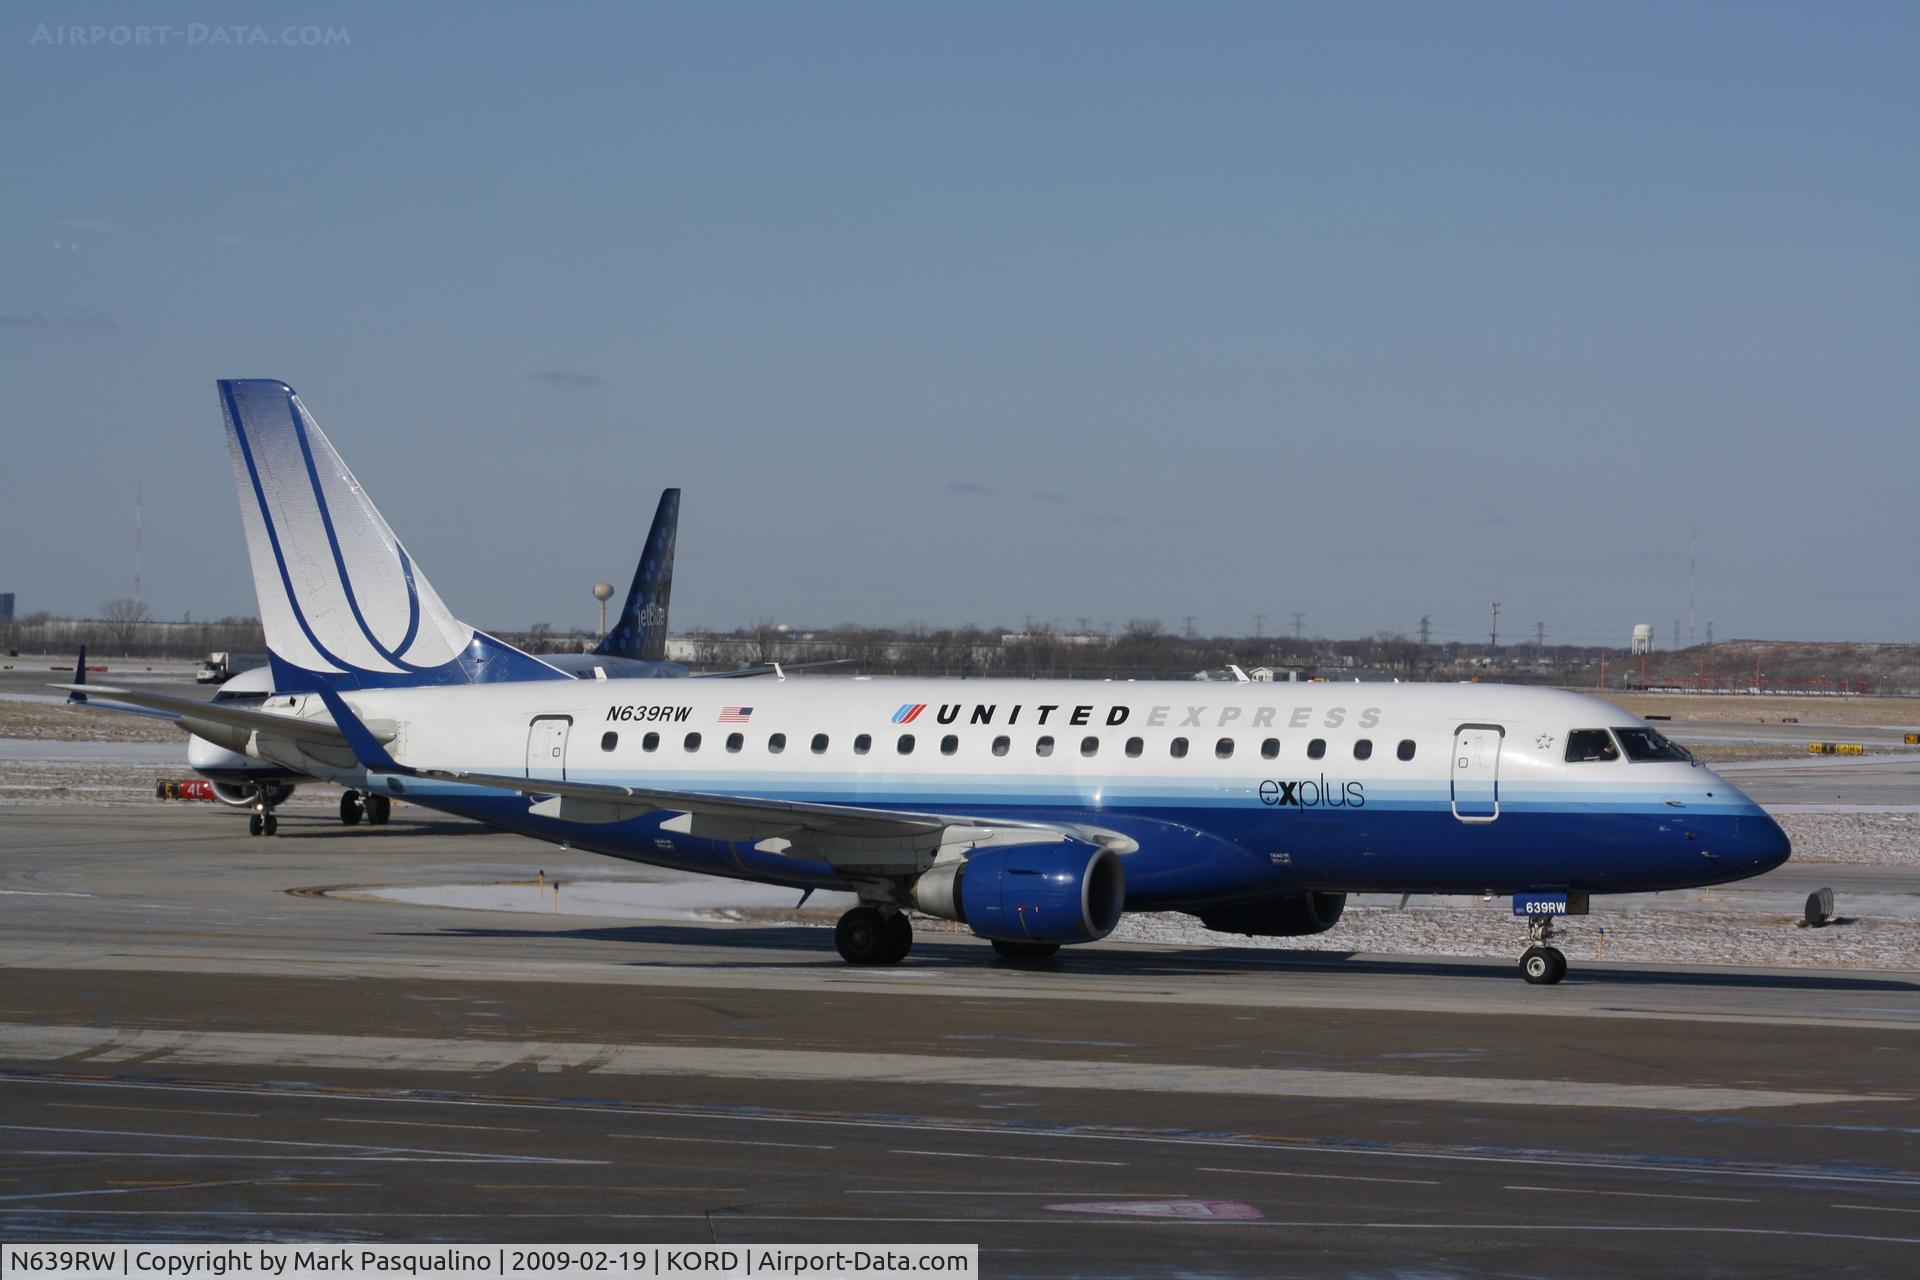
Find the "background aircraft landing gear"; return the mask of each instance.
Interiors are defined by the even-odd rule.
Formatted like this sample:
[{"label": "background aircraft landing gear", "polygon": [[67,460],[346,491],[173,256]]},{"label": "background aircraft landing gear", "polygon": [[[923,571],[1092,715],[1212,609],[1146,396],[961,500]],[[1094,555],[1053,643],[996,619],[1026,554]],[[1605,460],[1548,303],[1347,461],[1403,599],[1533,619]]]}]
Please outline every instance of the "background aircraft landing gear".
[{"label": "background aircraft landing gear", "polygon": [[1553,932],[1553,917],[1546,915],[1528,916],[1529,946],[1520,959],[1520,969],[1525,982],[1535,985],[1550,985],[1558,983],[1566,974],[1567,962],[1563,953],[1547,943]]},{"label": "background aircraft landing gear", "polygon": [[912,928],[904,913],[864,905],[845,912],[836,926],[836,946],[847,963],[859,965],[894,964],[904,959],[912,944]]},{"label": "background aircraft landing gear", "polygon": [[357,825],[362,819],[364,811],[360,795],[357,791],[350,789],[343,792],[339,806],[340,821],[347,826]]},{"label": "background aircraft landing gear", "polygon": [[367,820],[371,825],[382,826],[387,824],[391,815],[391,800],[385,795],[369,794],[365,797],[364,804]]},{"label": "background aircraft landing gear", "polygon": [[270,810],[261,808],[249,816],[249,834],[256,837],[265,836],[273,836],[277,834],[277,820]]},{"label": "background aircraft landing gear", "polygon": [[1026,942],[1002,940],[993,940],[992,948],[1004,959],[1015,961],[1035,962],[1052,958],[1060,949],[1059,944]]}]

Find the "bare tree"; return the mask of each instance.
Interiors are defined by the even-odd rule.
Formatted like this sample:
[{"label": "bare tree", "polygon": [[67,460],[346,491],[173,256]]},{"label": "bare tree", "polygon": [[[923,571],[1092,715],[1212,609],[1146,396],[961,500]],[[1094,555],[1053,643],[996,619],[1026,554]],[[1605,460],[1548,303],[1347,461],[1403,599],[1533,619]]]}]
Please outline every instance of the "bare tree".
[{"label": "bare tree", "polygon": [[142,601],[128,596],[106,601],[101,608],[101,618],[107,625],[107,633],[111,642],[124,654],[131,651],[144,626],[151,618],[150,610]]}]

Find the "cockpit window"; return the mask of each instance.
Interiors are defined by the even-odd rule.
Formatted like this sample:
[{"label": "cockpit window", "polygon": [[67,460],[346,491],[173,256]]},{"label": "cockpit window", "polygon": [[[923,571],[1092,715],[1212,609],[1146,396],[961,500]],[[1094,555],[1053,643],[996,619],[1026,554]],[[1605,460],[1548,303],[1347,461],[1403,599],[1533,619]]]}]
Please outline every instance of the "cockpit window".
[{"label": "cockpit window", "polygon": [[1607,729],[1579,729],[1568,732],[1565,761],[1573,762],[1616,761],[1621,753]]},{"label": "cockpit window", "polygon": [[1613,730],[1630,760],[1636,762],[1662,761],[1679,762],[1690,762],[1692,758],[1687,752],[1651,728],[1627,727]]}]

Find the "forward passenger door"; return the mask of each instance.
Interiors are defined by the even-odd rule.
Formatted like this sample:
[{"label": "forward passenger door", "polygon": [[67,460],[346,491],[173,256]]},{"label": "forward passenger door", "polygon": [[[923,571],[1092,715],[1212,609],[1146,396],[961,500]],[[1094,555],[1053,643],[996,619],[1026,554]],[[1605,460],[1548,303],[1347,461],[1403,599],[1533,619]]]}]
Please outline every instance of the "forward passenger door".
[{"label": "forward passenger door", "polygon": [[1482,824],[1493,822],[1499,815],[1498,769],[1504,730],[1502,726],[1489,724],[1465,724],[1456,728],[1450,768],[1452,812],[1461,822]]}]

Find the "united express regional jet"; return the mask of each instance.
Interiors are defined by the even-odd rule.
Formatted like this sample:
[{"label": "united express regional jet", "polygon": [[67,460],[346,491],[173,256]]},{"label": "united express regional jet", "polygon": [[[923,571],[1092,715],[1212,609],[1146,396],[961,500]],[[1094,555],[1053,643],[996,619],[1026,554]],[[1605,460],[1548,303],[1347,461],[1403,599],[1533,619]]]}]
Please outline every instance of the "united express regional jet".
[{"label": "united express regional jet", "polygon": [[1757,876],[1788,859],[1789,840],[1759,806],[1643,722],[1602,701],[1569,692],[1491,685],[1289,685],[834,678],[759,683],[580,681],[455,619],[296,395],[278,380],[219,383],[276,695],[257,708],[211,706],[132,690],[89,690],[177,712],[207,738],[312,775],[612,857],[809,890],[834,888],[859,896],[835,929],[839,953],[852,964],[898,963],[912,947],[908,910],[961,922],[1011,960],[1035,960],[1111,933],[1123,911],[1185,911],[1213,930],[1294,937],[1332,928],[1350,892],[1508,893],[1530,936],[1520,967],[1528,982],[1556,983],[1567,965],[1549,941],[1556,918],[1586,912],[1590,895],[1690,888]]}]

